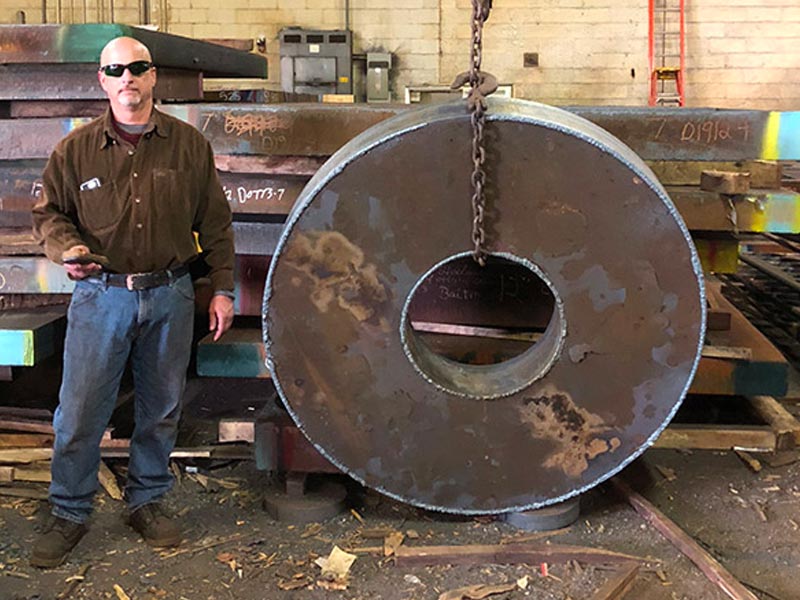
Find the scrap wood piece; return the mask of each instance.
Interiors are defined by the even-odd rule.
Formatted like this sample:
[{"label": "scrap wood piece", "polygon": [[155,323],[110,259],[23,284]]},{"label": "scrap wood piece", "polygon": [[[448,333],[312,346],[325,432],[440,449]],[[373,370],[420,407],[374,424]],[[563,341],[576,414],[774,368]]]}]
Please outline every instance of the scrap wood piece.
[{"label": "scrap wood piece", "polygon": [[600,549],[581,546],[546,544],[537,545],[527,544],[499,544],[493,545],[428,546],[416,547],[401,546],[395,552],[397,566],[419,566],[448,564],[461,565],[505,564],[522,563],[530,564],[553,563],[564,563],[570,560],[598,564],[628,562],[645,562],[641,558],[626,554]]},{"label": "scrap wood piece", "polygon": [[641,566],[637,563],[632,563],[627,565],[623,565],[617,570],[616,574],[612,574],[608,581],[599,588],[595,593],[593,600],[619,600],[627,593],[632,585]]},{"label": "scrap wood piece", "polygon": [[14,418],[37,419],[41,419],[47,421],[52,421],[53,413],[47,409],[40,409],[24,407],[1,406],[0,409],[0,416]]},{"label": "scrap wood piece", "polygon": [[387,557],[394,555],[396,551],[402,544],[406,536],[401,531],[395,531],[385,537],[384,542],[384,556]]},{"label": "scrap wood piece", "polygon": [[543,531],[527,534],[515,534],[501,538],[499,543],[505,545],[523,543],[543,538],[561,535],[572,531],[572,525],[559,529],[547,531]]},{"label": "scrap wood piece", "polygon": [[770,452],[776,449],[777,437],[770,427],[722,425],[686,425],[673,423],[662,432],[652,447],[679,449],[728,450],[734,447],[748,448],[764,452]]},{"label": "scrap wood piece", "polygon": [[56,596],[56,600],[66,600],[85,579],[87,573],[91,567],[91,563],[87,563],[80,568],[76,574],[71,576],[66,579],[66,587]]},{"label": "scrap wood piece", "polygon": [[205,542],[201,544],[196,544],[190,547],[182,548],[161,554],[161,558],[164,559],[188,553],[195,554],[211,548],[217,547],[240,539],[244,535],[241,533],[236,533],[230,536],[212,541]]},{"label": "scrap wood piece", "polygon": [[493,595],[509,592],[515,590],[518,586],[516,582],[510,582],[508,583],[492,585],[481,584],[464,587],[444,592],[438,596],[438,600],[481,600]]},{"label": "scrap wood piece", "polygon": [[104,461],[101,460],[99,465],[98,476],[98,480],[100,484],[110,497],[116,500],[122,500],[123,496],[122,492],[119,487],[116,478],[114,474]]},{"label": "scrap wood piece", "polygon": [[632,489],[617,476],[610,480],[616,489],[634,509],[637,513],[655,528],[702,571],[708,579],[734,600],[758,600],[755,596],[739,581],[694,540],[651,503]]},{"label": "scrap wood piece", "polygon": [[677,474],[675,470],[671,468],[664,466],[656,464],[655,467],[658,472],[667,480],[665,481],[671,482],[677,480]]},{"label": "scrap wood piece", "polygon": [[746,194],[750,189],[750,172],[743,172],[712,170],[703,170],[701,173],[700,186],[701,190],[715,192],[728,195]]},{"label": "scrap wood piece", "polygon": [[770,425],[776,436],[776,450],[788,450],[800,445],[800,423],[781,403],[771,396],[754,396],[749,398],[750,405],[761,418]]},{"label": "scrap wood piece", "polygon": [[383,556],[384,550],[384,546],[363,546],[361,547],[349,547],[343,548],[346,552],[357,555],[362,554]]},{"label": "scrap wood piece", "polygon": [[16,448],[14,449],[0,449],[0,464],[23,464],[35,462],[43,460],[49,460],[52,456],[52,448],[28,448],[22,449]]},{"label": "scrap wood piece", "polygon": [[[13,471],[13,481],[20,481],[46,483],[51,482],[51,474],[50,465],[46,463],[42,465],[30,465],[10,467]],[[8,468],[6,467],[0,467],[0,470]],[[4,479],[0,476],[0,480]]]},{"label": "scrap wood piece", "polygon": [[337,546],[335,544],[328,557],[319,557],[314,561],[322,570],[320,578],[317,582],[317,585],[322,588],[332,590],[343,590],[347,588],[350,568],[357,558],[357,556],[344,551]]},{"label": "scrap wood piece", "polygon": [[709,345],[707,344],[702,347],[701,356],[705,358],[711,358],[731,360],[751,361],[753,357],[753,353],[752,348],[747,347],[731,346]]},{"label": "scrap wood piece", "polygon": [[771,468],[776,468],[790,465],[800,460],[800,451],[796,450],[792,450],[790,451],[776,451],[773,453],[762,454],[762,458]]},{"label": "scrap wood piece", "polygon": [[0,429],[4,430],[28,432],[50,434],[54,434],[52,423],[33,419],[29,419],[8,417],[0,418]]},{"label": "scrap wood piece", "polygon": [[758,460],[746,451],[734,448],[734,452],[753,472],[757,473],[762,470],[762,466],[759,460]]},{"label": "scrap wood piece", "polygon": [[113,584],[113,588],[117,596],[118,600],[130,600],[130,598],[121,586],[117,584]]},{"label": "scrap wood piece", "polygon": [[21,434],[17,433],[4,433],[0,435],[0,448],[5,449],[36,448],[45,448],[52,447],[55,435],[49,434],[25,433]]},{"label": "scrap wood piece", "polygon": [[320,533],[323,529],[322,524],[318,523],[308,523],[302,533],[301,532],[300,538],[303,539],[310,537],[315,536]]},{"label": "scrap wood piece", "polygon": [[16,487],[0,486],[0,495],[16,497],[37,500],[48,500],[49,495],[46,489],[42,489],[22,487]]}]

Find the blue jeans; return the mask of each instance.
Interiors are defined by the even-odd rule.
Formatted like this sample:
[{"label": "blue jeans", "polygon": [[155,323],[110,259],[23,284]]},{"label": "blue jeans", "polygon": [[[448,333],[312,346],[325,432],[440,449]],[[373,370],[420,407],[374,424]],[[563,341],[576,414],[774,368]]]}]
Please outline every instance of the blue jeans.
[{"label": "blue jeans", "polygon": [[70,303],[64,353],[64,370],[58,405],[54,417],[55,440],[51,472],[50,498],[53,515],[80,523],[86,521],[91,513],[93,497],[97,488],[101,438],[115,408],[120,382],[129,357],[132,363],[135,391],[135,427],[131,440],[128,478],[124,497],[131,510],[158,500],[172,487],[172,478],[168,466],[170,453],[174,447],[193,334],[194,292],[190,277],[185,275],[164,286],[135,291],[108,286],[102,277],[78,281]]}]

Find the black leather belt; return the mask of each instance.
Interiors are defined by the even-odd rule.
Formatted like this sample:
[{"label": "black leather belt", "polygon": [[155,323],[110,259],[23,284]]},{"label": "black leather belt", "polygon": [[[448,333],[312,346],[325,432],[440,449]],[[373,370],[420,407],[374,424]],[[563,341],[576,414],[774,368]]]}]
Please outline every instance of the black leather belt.
[{"label": "black leather belt", "polygon": [[166,269],[158,271],[146,273],[120,274],[105,274],[102,276],[106,279],[107,285],[126,288],[132,291],[145,289],[167,285],[176,279],[188,273],[188,268],[185,264],[171,269]]}]

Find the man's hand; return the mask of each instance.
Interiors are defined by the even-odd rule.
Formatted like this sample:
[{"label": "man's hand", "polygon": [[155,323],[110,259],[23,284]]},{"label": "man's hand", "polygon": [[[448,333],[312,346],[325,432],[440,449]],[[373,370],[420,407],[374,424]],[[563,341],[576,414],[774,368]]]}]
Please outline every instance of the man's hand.
[{"label": "man's hand", "polygon": [[[63,265],[70,279],[77,280],[83,279],[89,276],[100,272],[103,268],[100,264],[93,262],[86,264],[64,262]],[[71,248],[62,254],[62,260],[70,260],[82,255],[86,255],[90,253],[89,247],[83,245],[79,245]]]},{"label": "man's hand", "polygon": [[232,298],[218,294],[212,297],[209,307],[209,331],[215,331],[214,341],[217,341],[232,325],[234,313],[234,306]]}]

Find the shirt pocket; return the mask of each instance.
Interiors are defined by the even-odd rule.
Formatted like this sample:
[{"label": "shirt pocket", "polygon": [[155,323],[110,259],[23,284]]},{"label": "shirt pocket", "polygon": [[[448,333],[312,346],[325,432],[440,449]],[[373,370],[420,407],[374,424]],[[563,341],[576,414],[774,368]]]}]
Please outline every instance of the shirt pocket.
[{"label": "shirt pocket", "polygon": [[79,212],[81,222],[90,233],[95,234],[118,224],[121,220],[124,207],[116,193],[112,182],[105,182],[97,187],[79,190],[80,203]]},{"label": "shirt pocket", "polygon": [[189,173],[184,171],[171,169],[154,169],[152,173],[152,204],[155,208],[155,218],[167,224],[177,232],[191,229],[193,218],[190,208],[191,186],[191,177]]}]

